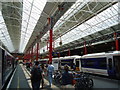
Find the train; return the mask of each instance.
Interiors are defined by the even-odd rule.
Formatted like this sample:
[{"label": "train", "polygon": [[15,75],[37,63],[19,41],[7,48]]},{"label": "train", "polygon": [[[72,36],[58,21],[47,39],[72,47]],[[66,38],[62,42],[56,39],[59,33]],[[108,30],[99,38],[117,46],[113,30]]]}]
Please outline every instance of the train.
[{"label": "train", "polygon": [[[54,66],[56,71],[57,70],[61,68],[63,69],[64,65],[66,65],[66,64],[70,66],[71,69],[73,69],[74,61],[76,61],[76,59],[78,59],[82,56],[75,55],[73,56],[68,56],[56,58],[52,58],[52,63]],[[48,64],[49,59],[39,59],[38,62],[39,60],[40,64]],[[79,68],[79,64],[77,64],[77,68]]]},{"label": "train", "polygon": [[17,65],[17,62],[13,56],[3,48],[1,46],[0,49],[0,55],[1,53],[0,58],[0,70],[1,68],[0,73],[1,78],[0,76],[1,79],[0,82],[1,86],[0,84],[1,88],[1,89],[5,90],[6,86],[9,81],[11,76]]},{"label": "train", "polygon": [[105,53],[105,52],[102,53],[90,54],[82,56],[81,60],[80,58],[81,63],[82,71],[94,74],[102,75],[107,76],[113,78],[120,79],[120,51],[112,51],[114,52],[109,52]]},{"label": "train", "polygon": [[[56,69],[54,70],[58,70],[61,66],[62,67],[66,64],[70,66],[71,69],[75,68],[74,67],[74,65],[76,69],[74,70],[87,73],[97,75],[104,76],[117,79],[120,79],[120,51],[112,51],[110,52],[106,52],[96,53],[88,54],[81,56],[76,55],[74,56],[69,56],[57,58],[52,58],[52,63],[55,67]],[[40,64],[41,63],[45,60],[47,64],[48,59],[39,59]]]}]

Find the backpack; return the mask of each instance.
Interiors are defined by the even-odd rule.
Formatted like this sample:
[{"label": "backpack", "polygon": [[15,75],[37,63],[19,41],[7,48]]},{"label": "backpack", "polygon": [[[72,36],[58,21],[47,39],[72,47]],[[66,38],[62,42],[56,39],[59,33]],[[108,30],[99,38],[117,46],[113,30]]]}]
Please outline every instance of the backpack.
[{"label": "backpack", "polygon": [[31,74],[32,74],[31,81],[36,82],[41,80],[42,78],[42,70],[39,68],[33,68],[33,70]]}]

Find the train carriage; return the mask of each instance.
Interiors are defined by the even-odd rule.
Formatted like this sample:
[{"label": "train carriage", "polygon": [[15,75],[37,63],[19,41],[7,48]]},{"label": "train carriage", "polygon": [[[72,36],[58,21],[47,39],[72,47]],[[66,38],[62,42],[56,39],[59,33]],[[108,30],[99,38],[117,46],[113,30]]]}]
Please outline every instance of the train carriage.
[{"label": "train carriage", "polygon": [[0,86],[1,86],[3,90],[6,86],[4,86],[8,84],[7,83],[9,80],[15,68],[16,68],[17,62],[13,56],[4,49],[5,48],[0,47],[0,51],[1,55],[0,54],[0,59],[1,67],[0,65],[1,69],[0,67],[1,71],[0,69],[1,73],[1,76],[2,80],[0,81],[2,81]]},{"label": "train carriage", "polygon": [[83,72],[87,72],[88,73],[101,75],[108,76],[113,78],[117,77],[115,78],[120,79],[120,72],[119,74],[120,70],[120,51],[113,51],[115,52],[105,53],[99,53],[93,54],[83,55],[80,60],[81,62],[81,68]]},{"label": "train carriage", "polygon": [[[60,58],[52,58],[52,63],[55,68],[54,69],[54,70],[58,70],[59,66],[59,64]],[[47,66],[49,59],[48,58],[46,59],[41,59],[37,60],[41,63],[39,64],[45,64],[43,65]],[[62,58],[62,57],[61,56],[61,58]]]},{"label": "train carriage", "polygon": [[48,63],[48,59],[40,59],[38,60],[40,64],[47,64]]},{"label": "train carriage", "polygon": [[81,56],[75,55],[73,56],[67,56],[61,59],[60,62],[60,66],[64,66],[65,64],[69,65],[72,70],[74,67],[75,66],[77,70],[80,70],[81,64],[80,60]]},{"label": "train carriage", "polygon": [[[105,53],[105,52],[100,53],[86,54],[88,55],[79,56],[77,55],[73,56],[69,56],[57,58],[52,58],[52,63],[55,67],[55,70],[57,70],[67,64],[68,65],[69,65],[71,69],[78,71],[83,72],[90,73],[92,74],[105,76],[113,78],[120,79],[120,51],[112,51],[114,52],[109,52]],[[43,62],[47,64],[47,63],[49,59],[44,59],[42,60],[41,58],[40,62]],[[74,69],[74,65],[77,68],[75,69]]]}]

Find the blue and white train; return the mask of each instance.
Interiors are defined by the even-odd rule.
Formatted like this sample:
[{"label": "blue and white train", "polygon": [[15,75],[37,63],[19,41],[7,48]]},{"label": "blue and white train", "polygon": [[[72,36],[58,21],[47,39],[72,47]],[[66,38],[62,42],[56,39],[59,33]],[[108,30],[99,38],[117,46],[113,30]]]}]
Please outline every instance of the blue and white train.
[{"label": "blue and white train", "polygon": [[[69,65],[71,69],[73,69],[73,65],[75,65],[79,70],[80,66],[81,66],[79,61],[81,56],[76,55],[74,56],[68,56],[57,58],[52,58],[52,63],[54,66],[56,71],[57,70],[60,68],[64,68],[62,67],[67,64],[68,65]],[[42,64],[47,64],[49,59],[39,59],[38,61]]]},{"label": "blue and white train", "polygon": [[63,57],[60,61],[60,65],[59,63],[60,67],[61,67],[65,65],[66,64],[70,66],[70,69],[74,69],[74,65],[77,71],[79,71],[81,67],[81,63],[80,60],[81,56],[75,55],[73,56],[69,56]]},{"label": "blue and white train", "polygon": [[[118,79],[120,79],[120,51],[115,51],[106,53],[105,52],[101,53],[97,53],[89,54],[81,56],[69,56],[57,58],[53,58],[52,61],[52,62],[56,69],[57,70],[60,68],[58,67],[62,67],[66,64],[70,66],[71,68],[72,69],[73,69],[73,65],[77,66],[76,67],[76,70],[82,72],[90,73],[93,74],[106,76]],[[44,61],[44,59],[39,61],[42,61],[40,62]],[[46,59],[47,61],[49,60],[47,59]]]},{"label": "blue and white train", "polygon": [[120,79],[120,51],[116,51],[107,53],[102,52],[104,53],[100,53],[90,54],[84,55],[80,58],[81,66],[81,71],[93,74],[95,74],[107,76],[115,78]]}]

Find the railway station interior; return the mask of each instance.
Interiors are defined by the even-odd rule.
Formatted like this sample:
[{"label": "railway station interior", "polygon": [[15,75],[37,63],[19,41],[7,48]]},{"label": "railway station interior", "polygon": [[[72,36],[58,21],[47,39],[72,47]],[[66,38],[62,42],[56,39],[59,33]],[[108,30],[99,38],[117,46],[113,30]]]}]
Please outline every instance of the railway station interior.
[{"label": "railway station interior", "polygon": [[120,90],[120,4],[119,0],[0,0],[0,89],[3,90],[37,90],[84,90]]}]

